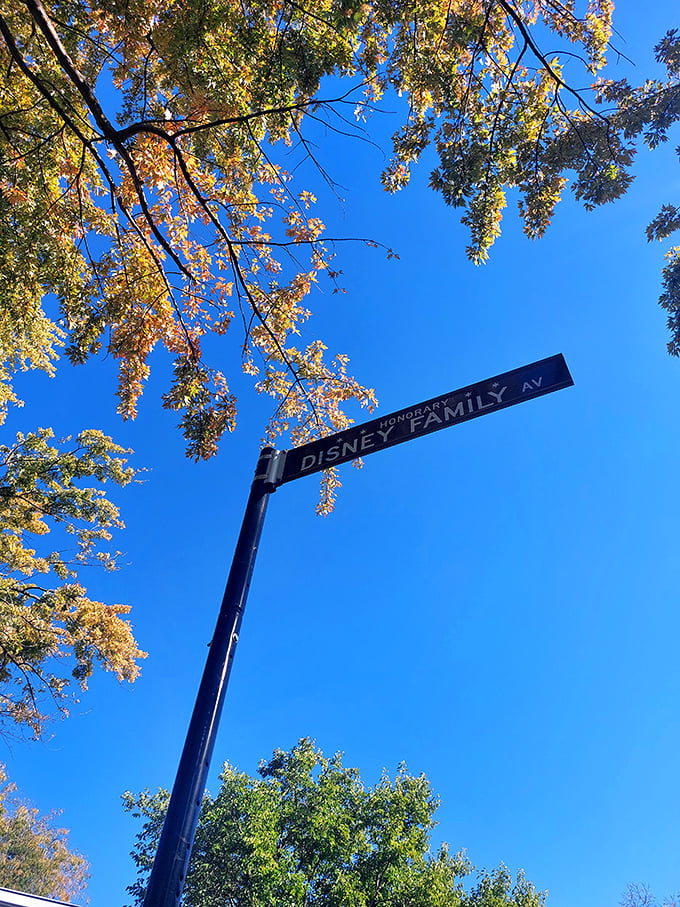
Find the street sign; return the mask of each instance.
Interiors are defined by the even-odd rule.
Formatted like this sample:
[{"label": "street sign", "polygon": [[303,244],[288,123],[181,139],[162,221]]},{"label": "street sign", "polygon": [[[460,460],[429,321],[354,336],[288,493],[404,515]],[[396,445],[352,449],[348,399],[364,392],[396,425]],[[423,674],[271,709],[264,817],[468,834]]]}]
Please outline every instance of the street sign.
[{"label": "street sign", "polygon": [[265,448],[260,454],[215,630],[212,639],[163,827],[144,898],[144,907],[179,907],[207,776],[241,625],[269,497],[278,485],[470,419],[570,386],[573,382],[563,357],[559,354],[396,412],[288,451]]},{"label": "street sign", "polygon": [[573,385],[573,381],[562,354],[558,354],[426,401],[287,451],[282,475],[277,484],[282,484],[424,435]]}]

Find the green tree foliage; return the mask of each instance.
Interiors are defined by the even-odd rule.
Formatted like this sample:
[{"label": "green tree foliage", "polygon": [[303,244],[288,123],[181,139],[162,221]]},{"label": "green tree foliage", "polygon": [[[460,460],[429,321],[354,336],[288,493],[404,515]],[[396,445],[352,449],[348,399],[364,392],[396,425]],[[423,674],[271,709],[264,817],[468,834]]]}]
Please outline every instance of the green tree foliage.
[{"label": "green tree foliage", "polygon": [[55,815],[41,817],[37,809],[26,805],[15,797],[15,785],[7,782],[4,767],[0,765],[0,886],[29,894],[69,901],[83,892],[88,877],[86,860],[68,848],[68,831],[53,826]]},{"label": "green tree foliage", "polygon": [[[134,641],[129,623],[122,618],[131,609],[124,605],[107,605],[90,598],[78,579],[79,568],[95,563],[115,570],[117,555],[102,548],[111,538],[111,529],[122,527],[117,508],[100,489],[82,483],[91,480],[127,485],[136,472],[125,464],[127,452],[98,431],[83,431],[74,441],[61,449],[53,445],[49,429],[25,435],[18,434],[14,445],[0,445],[0,681],[0,720],[4,727],[28,727],[37,737],[45,720],[45,698],[64,712],[73,682],[83,690],[97,662],[121,679],[134,680],[139,670],[137,662],[144,655]],[[33,547],[35,538],[55,531],[57,549],[39,555]]]},{"label": "green tree foliage", "polygon": [[[473,869],[463,852],[451,854],[445,844],[432,854],[429,846],[438,803],[425,776],[411,777],[402,764],[393,780],[385,773],[375,787],[365,787],[356,769],[344,767],[339,753],[328,760],[305,738],[288,753],[277,749],[268,763],[261,763],[257,779],[226,765],[220,777],[221,789],[215,798],[204,798],[183,900],[186,907],[268,907],[285,904],[289,907],[464,907],[542,907],[545,898],[520,874],[514,879],[505,867],[479,874],[476,885],[467,891],[463,883]],[[168,801],[168,792],[125,794],[126,809],[145,820],[133,854],[140,878],[129,890],[139,905],[142,900]]]}]

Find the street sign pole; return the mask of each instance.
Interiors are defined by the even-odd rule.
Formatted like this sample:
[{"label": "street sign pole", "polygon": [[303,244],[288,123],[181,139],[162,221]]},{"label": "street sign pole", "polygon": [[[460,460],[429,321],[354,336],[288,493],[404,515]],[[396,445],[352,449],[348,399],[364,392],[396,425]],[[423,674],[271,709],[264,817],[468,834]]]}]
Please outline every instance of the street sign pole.
[{"label": "street sign pole", "polygon": [[144,907],[176,907],[180,901],[222,708],[232,666],[269,497],[276,488],[282,452],[265,447],[259,458],[222,603],[195,704],[162,832],[145,896]]},{"label": "street sign pole", "polygon": [[259,458],[216,627],[206,663],[144,900],[143,907],[179,907],[211,758],[265,516],[269,496],[279,485],[415,438],[572,385],[573,381],[563,357],[559,354],[378,418],[288,451],[265,448]]}]

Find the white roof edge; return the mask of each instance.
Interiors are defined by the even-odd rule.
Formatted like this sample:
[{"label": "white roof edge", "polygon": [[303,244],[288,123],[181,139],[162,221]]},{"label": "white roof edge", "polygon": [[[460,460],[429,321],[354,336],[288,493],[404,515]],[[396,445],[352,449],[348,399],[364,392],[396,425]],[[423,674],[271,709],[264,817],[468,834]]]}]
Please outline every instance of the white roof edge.
[{"label": "white roof edge", "polygon": [[74,905],[40,896],[28,894],[0,887],[0,907],[74,907]]}]

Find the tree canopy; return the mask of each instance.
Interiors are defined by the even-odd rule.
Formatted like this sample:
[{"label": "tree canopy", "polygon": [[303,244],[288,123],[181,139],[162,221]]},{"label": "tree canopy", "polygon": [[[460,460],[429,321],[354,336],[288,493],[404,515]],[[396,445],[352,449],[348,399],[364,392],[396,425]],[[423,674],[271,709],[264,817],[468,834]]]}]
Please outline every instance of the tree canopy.
[{"label": "tree canopy", "polygon": [[[293,445],[344,427],[351,421],[342,404],[351,399],[371,408],[375,395],[350,376],[345,354],[328,360],[321,340],[303,340],[310,291],[323,280],[338,281],[334,238],[326,235],[313,198],[282,165],[280,149],[294,143],[322,168],[306,138],[306,124],[321,121],[341,131],[366,120],[388,92],[404,97],[402,125],[394,135],[392,159],[381,177],[388,192],[407,185],[410,169],[430,144],[438,157],[429,182],[448,204],[461,209],[470,231],[469,256],[482,262],[498,234],[508,191],[517,194],[527,235],[543,234],[571,174],[573,192],[588,208],[618,198],[631,182],[636,141],[658,147],[680,115],[680,34],[671,30],[655,49],[667,76],[638,85],[602,78],[611,35],[612,0],[530,0],[321,0],[311,8],[294,0],[195,0],[189,3],[172,0],[54,0],[0,0],[0,421],[16,397],[12,379],[18,369],[39,368],[51,372],[61,347],[75,364],[103,350],[119,363],[119,410],[132,418],[149,369],[149,355],[160,344],[174,357],[174,376],[163,403],[179,413],[190,457],[212,456],[222,433],[235,425],[236,405],[227,370],[241,367],[276,404],[267,437],[289,431]],[[3,578],[3,595],[12,614],[49,607],[64,617],[95,607],[72,582],[55,591]],[[20,532],[44,531],[42,523],[5,494],[0,519],[7,519],[6,570],[59,571],[59,558],[27,558],[16,536],[21,519],[29,520]],[[661,303],[668,311],[670,353],[680,354],[680,246],[669,249]],[[121,622],[100,604],[97,619],[119,634],[112,650],[98,655],[121,676],[133,676],[134,647]],[[202,352],[228,330],[239,332],[240,359],[216,370]],[[37,674],[19,681],[24,690],[3,712],[38,729],[38,709],[27,706]],[[680,209],[667,203],[648,226],[649,240],[666,240],[680,225]],[[76,679],[84,683],[93,648],[78,641]],[[594,85],[590,93],[574,91],[572,73],[581,65]],[[329,470],[320,510],[328,512],[337,480]],[[18,441],[18,445],[47,443],[40,432]],[[548,34],[559,46],[549,57],[541,49]],[[49,658],[60,648],[48,634],[44,639]],[[18,634],[5,651],[27,651]],[[1,670],[15,672],[19,664],[11,653]],[[51,673],[44,686],[59,696]]]},{"label": "tree canopy", "polygon": [[[50,702],[65,711],[73,682],[83,690],[97,662],[121,679],[134,680],[139,671],[137,661],[144,656],[135,643],[129,623],[122,618],[131,609],[126,605],[107,605],[90,598],[78,579],[78,569],[91,563],[115,570],[117,553],[102,548],[111,538],[111,529],[123,527],[117,509],[100,488],[83,487],[83,479],[127,485],[136,472],[125,464],[127,452],[97,430],[85,431],[61,449],[52,445],[50,429],[24,435],[19,434],[13,445],[0,445],[0,677],[0,721],[5,729],[27,727],[37,736],[41,733]],[[31,539],[56,531],[59,549],[37,554]]]},{"label": "tree canopy", "polygon": [[68,900],[83,892],[88,877],[86,861],[83,857],[69,849],[67,831],[53,826],[56,815],[40,816],[37,809],[27,805],[16,798],[14,784],[8,783],[4,767],[0,765],[0,886],[39,896]]},{"label": "tree canopy", "polygon": [[[119,411],[131,418],[149,371],[149,354],[159,344],[174,356],[174,376],[163,403],[179,413],[190,457],[210,457],[224,431],[233,429],[237,409],[227,369],[241,368],[277,403],[267,437],[290,431],[293,445],[348,425],[342,404],[351,398],[371,408],[375,395],[348,374],[346,355],[327,359],[321,340],[301,340],[310,290],[323,279],[337,280],[334,246],[314,208],[315,200],[282,165],[279,148],[295,143],[323,168],[306,139],[305,124],[318,120],[343,131],[366,119],[387,92],[405,99],[403,123],[394,135],[392,159],[381,178],[388,192],[403,187],[423,150],[432,144],[439,159],[430,182],[449,205],[461,208],[471,236],[468,254],[482,262],[498,233],[508,190],[518,192],[526,233],[535,238],[545,231],[571,172],[575,194],[589,207],[615,199],[628,187],[636,137],[657,145],[678,116],[678,35],[671,31],[656,49],[669,79],[635,88],[622,81],[594,80],[607,61],[613,3],[607,0],[322,0],[310,6],[297,0],[199,0],[189,3],[172,0],[54,0],[4,0],[0,5],[0,360],[4,406],[16,399],[10,378],[16,368],[52,369],[60,345],[77,364],[104,348],[119,363]],[[234,321],[239,333],[240,361],[216,370],[204,355],[209,335],[224,335]],[[670,252],[664,298],[675,332],[680,264]],[[680,224],[677,209],[668,205],[650,227],[650,237],[663,238]],[[541,49],[547,35],[559,48],[548,56]],[[579,94],[584,72],[595,88]]]},{"label": "tree canopy", "polygon": [[[260,763],[258,777],[251,777],[226,764],[220,777],[221,789],[215,798],[205,795],[182,902],[187,907],[271,907],[272,903],[303,907],[476,907],[542,907],[545,899],[520,872],[515,878],[504,866],[479,873],[475,885],[463,887],[473,868],[463,851],[451,855],[445,843],[431,853],[430,843],[438,802],[425,775],[411,776],[402,764],[393,780],[385,772],[375,787],[364,786],[357,769],[344,767],[340,753],[327,760],[309,739],[302,739],[289,753],[277,749],[269,761]],[[129,889],[138,904],[143,901],[146,879],[152,864],[168,800],[165,790],[152,795],[147,791],[139,795],[125,794],[126,809],[145,820],[133,854],[140,877]]]}]

